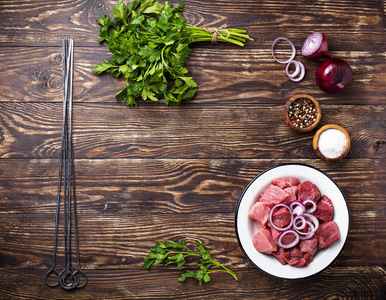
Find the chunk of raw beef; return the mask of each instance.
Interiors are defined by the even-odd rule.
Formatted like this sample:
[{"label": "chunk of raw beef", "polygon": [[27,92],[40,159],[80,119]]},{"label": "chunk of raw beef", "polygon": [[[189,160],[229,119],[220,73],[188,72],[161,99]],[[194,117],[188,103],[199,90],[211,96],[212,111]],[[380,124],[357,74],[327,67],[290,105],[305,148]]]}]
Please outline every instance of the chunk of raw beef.
[{"label": "chunk of raw beef", "polygon": [[297,186],[299,183],[297,178],[293,177],[286,177],[284,178],[276,178],[271,180],[271,183],[274,185],[279,187],[283,189],[286,188],[293,186]]},{"label": "chunk of raw beef", "polygon": [[277,251],[273,252],[272,251],[272,255],[276,257],[276,258],[282,265],[286,265],[287,263],[283,256],[282,255],[283,252],[285,251],[284,248],[279,247]]},{"label": "chunk of raw beef", "polygon": [[305,181],[298,185],[297,192],[297,196],[298,200],[303,201],[309,199],[314,200],[312,201],[317,202],[320,198],[320,192],[316,185],[309,181]]},{"label": "chunk of raw beef", "polygon": [[253,244],[256,250],[262,253],[270,254],[278,249],[275,243],[272,238],[271,232],[268,228],[263,228],[258,231],[253,238]]},{"label": "chunk of raw beef", "polygon": [[317,235],[314,235],[312,238],[304,240],[301,240],[299,244],[301,252],[310,253],[312,256],[315,255],[315,254],[318,249],[318,239]]},{"label": "chunk of raw beef", "polygon": [[320,225],[316,233],[318,237],[318,247],[319,249],[323,249],[340,240],[340,234],[338,225],[334,221],[330,221],[324,223]]},{"label": "chunk of raw beef", "polygon": [[289,197],[289,202],[291,202],[295,200],[297,200],[297,186],[294,186],[286,188],[283,190],[285,191],[289,194],[290,198]]},{"label": "chunk of raw beef", "polygon": [[282,203],[288,204],[290,197],[288,193],[279,187],[272,184],[270,184],[262,193],[260,200],[262,202],[266,205],[271,208],[277,204]]},{"label": "chunk of raw beef", "polygon": [[266,226],[269,218],[270,210],[264,203],[260,202],[256,202],[252,207],[249,212],[249,217],[255,220],[257,224],[257,227],[260,229]]},{"label": "chunk of raw beef", "polygon": [[325,222],[331,221],[333,218],[334,209],[333,208],[333,204],[331,200],[325,195],[323,195],[319,201],[318,201],[316,211],[312,214],[320,220],[324,221]]}]

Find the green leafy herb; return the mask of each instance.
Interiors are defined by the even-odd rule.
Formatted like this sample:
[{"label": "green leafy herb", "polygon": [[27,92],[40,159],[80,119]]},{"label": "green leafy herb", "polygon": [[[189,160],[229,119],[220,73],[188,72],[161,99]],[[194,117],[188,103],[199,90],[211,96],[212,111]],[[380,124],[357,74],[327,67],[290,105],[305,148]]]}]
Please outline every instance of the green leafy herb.
[{"label": "green leafy herb", "polygon": [[[156,266],[162,263],[165,267],[170,264],[176,263],[180,271],[185,262],[185,258],[189,256],[199,257],[201,262],[197,264],[198,268],[197,271],[187,270],[178,278],[182,282],[191,277],[197,279],[200,286],[204,283],[209,282],[211,279],[210,274],[217,272],[226,272],[233,276],[235,280],[238,280],[237,275],[231,270],[212,258],[210,254],[210,249],[206,247],[195,239],[195,243],[199,253],[195,253],[185,245],[185,239],[180,244],[169,240],[166,243],[158,242],[151,248],[151,252],[146,257],[142,267],[148,269],[152,266]],[[221,269],[209,269],[213,266],[221,267]]]},{"label": "green leafy herb", "polygon": [[246,39],[253,40],[245,34],[245,30],[231,29],[222,29],[218,32],[214,33],[198,27],[188,25],[181,15],[184,10],[184,3],[180,3],[177,7],[172,7],[169,0],[163,4],[154,0],[137,0],[125,4],[120,0],[112,10],[114,22],[106,14],[102,14],[96,22],[101,25],[99,42],[104,42],[112,54],[110,61],[106,60],[102,63],[98,63],[92,70],[99,75],[104,72],[109,73],[114,77],[118,77],[122,75],[126,78],[126,87],[116,94],[116,101],[125,101],[126,105],[137,106],[136,99],[141,98],[145,101],[149,99],[155,101],[164,99],[166,105],[179,105],[184,101],[191,100],[197,94],[197,85],[191,77],[187,77],[188,70],[185,66],[191,51],[188,44],[201,41],[211,41],[215,33],[217,37],[215,41],[229,42],[243,47]]}]

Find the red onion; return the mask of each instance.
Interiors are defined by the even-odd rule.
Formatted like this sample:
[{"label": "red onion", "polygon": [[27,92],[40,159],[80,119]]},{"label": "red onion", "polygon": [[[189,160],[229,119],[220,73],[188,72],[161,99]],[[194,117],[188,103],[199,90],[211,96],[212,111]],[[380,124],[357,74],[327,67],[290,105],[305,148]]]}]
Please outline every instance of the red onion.
[{"label": "red onion", "polygon": [[290,203],[290,207],[292,211],[292,214],[300,216],[301,215],[305,212],[306,208],[302,201],[294,200],[296,201],[294,201]]},{"label": "red onion", "polygon": [[330,93],[336,93],[342,90],[350,84],[352,77],[352,70],[350,66],[343,60],[338,58],[328,58],[320,64],[316,72],[315,78],[317,83],[321,90]]},{"label": "red onion", "polygon": [[[288,38],[282,37],[278,37],[273,43],[272,45],[271,52],[272,55],[276,62],[277,61],[279,63],[286,64],[293,60],[296,54],[296,49],[294,45]],[[276,45],[279,41],[285,41],[289,43],[292,49],[292,53],[291,57],[287,60],[285,61],[281,61],[276,58],[274,54],[274,50]]]},{"label": "red onion", "polygon": [[[298,244],[299,240],[300,240],[299,235],[295,230],[291,229],[285,231],[279,236],[277,244],[281,247],[285,249],[288,249],[293,247]],[[295,239],[293,241],[288,244],[283,244],[282,241],[283,237],[287,234],[288,234],[291,233],[295,236]]]},{"label": "red onion", "polygon": [[[287,205],[283,204],[276,204],[271,210],[269,216],[269,220],[273,228],[274,228],[279,231],[281,231],[289,229],[291,226],[292,228],[293,220],[293,215],[290,209]],[[275,225],[274,225],[272,217],[273,215],[274,210],[279,207],[284,207],[289,211],[291,216],[291,220],[289,224],[286,226],[282,228],[280,228]]]},{"label": "red onion", "polygon": [[[289,79],[295,82],[299,82],[300,81],[304,78],[305,74],[305,69],[304,65],[300,62],[295,60],[293,60],[289,62],[286,67],[285,72]],[[289,72],[289,68],[291,64],[294,64],[295,66],[295,71],[292,73]],[[299,77],[295,77],[299,74],[300,71],[300,73]]]},{"label": "red onion", "polygon": [[318,31],[316,31],[307,37],[302,46],[301,50],[301,54],[305,57],[311,59],[318,59],[326,56],[331,57],[331,55],[327,52],[328,50],[328,43],[327,39],[324,34]]},{"label": "red onion", "polygon": [[[312,213],[316,210],[317,206],[316,208],[316,204],[313,200],[309,199],[307,199],[303,201],[303,203],[306,207],[306,208],[305,212],[308,213]],[[308,204],[311,204],[311,207],[309,208],[308,209],[306,205]]]}]

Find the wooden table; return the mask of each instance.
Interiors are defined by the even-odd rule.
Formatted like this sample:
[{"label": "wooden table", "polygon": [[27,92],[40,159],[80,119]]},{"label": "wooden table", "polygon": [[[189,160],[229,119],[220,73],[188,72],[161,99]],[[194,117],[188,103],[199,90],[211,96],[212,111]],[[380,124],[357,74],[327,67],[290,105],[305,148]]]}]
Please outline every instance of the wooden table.
[{"label": "wooden table", "polygon": [[[191,58],[187,66],[199,89],[195,99],[178,107],[167,107],[161,102],[140,102],[136,109],[116,102],[113,95],[125,85],[124,80],[92,73],[92,66],[111,57],[105,46],[98,43],[99,25],[94,21],[103,13],[110,14],[115,1],[30,1],[1,1],[0,9],[0,299],[7,299],[289,299],[381,299],[386,291],[386,236],[385,161],[386,146],[385,115],[386,76],[385,71],[385,1],[363,0],[291,1],[287,0],[211,1],[186,0],[184,18],[191,24],[199,26],[220,26],[225,23],[230,27],[245,29],[254,40],[242,47],[226,44],[199,43],[192,46]],[[336,181],[346,195],[351,217],[350,233],[345,247],[335,262],[322,272],[310,278],[290,281],[270,277],[253,266],[240,250],[235,233],[235,210],[243,189],[259,172],[281,163],[304,163],[323,170]],[[51,266],[62,121],[62,71],[61,38],[64,34],[75,38],[74,119],[74,139],[81,264],[90,279],[85,288],[70,291],[45,286],[44,275]],[[290,130],[283,120],[282,111],[286,100],[299,92],[315,96],[322,106],[323,115],[320,125],[335,123],[344,127],[351,136],[352,148],[344,160],[333,163],[321,161],[312,150],[312,139],[315,132],[299,133]],[[144,257],[157,240],[184,240],[198,239],[211,249],[212,256],[237,273],[239,281],[226,274],[213,274],[211,282],[201,287],[192,278],[181,284],[177,279],[180,273],[175,267],[158,267],[147,270],[141,268]],[[322,92],[315,84],[314,73],[319,63],[302,58],[299,51],[304,39],[314,30],[322,30],[329,40],[331,54],[349,61],[354,73],[353,82],[343,93],[333,95]],[[305,79],[299,83],[290,82],[284,73],[284,67],[273,60],[270,50],[273,40],[280,36],[289,37],[297,49],[297,59],[304,63],[307,71]],[[63,250],[59,250],[59,261],[63,260]]]}]

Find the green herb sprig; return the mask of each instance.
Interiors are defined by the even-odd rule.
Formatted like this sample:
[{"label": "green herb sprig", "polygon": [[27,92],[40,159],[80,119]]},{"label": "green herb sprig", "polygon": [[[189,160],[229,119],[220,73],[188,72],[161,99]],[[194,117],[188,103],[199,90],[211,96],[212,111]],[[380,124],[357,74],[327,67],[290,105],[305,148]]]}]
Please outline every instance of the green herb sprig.
[{"label": "green herb sprig", "polygon": [[[185,270],[178,279],[183,282],[188,278],[196,278],[198,281],[200,286],[204,283],[211,281],[210,273],[221,272],[229,273],[236,280],[238,280],[237,275],[231,270],[212,258],[210,254],[210,249],[206,247],[195,239],[196,246],[200,253],[195,253],[185,245],[185,238],[180,244],[169,240],[166,243],[158,242],[151,248],[151,252],[146,256],[142,267],[148,269],[152,266],[156,266],[162,264],[165,266],[176,263],[180,271],[185,263],[185,258],[189,256],[200,258],[200,263],[197,264],[198,268],[198,271],[189,270]],[[221,269],[209,269],[213,266],[221,267]]]},{"label": "green herb sprig", "polygon": [[[191,100],[197,94],[197,83],[190,77],[186,76],[188,70],[185,66],[191,51],[188,44],[201,41],[212,41],[213,34],[202,28],[188,25],[181,15],[184,10],[184,3],[180,3],[177,7],[172,7],[169,0],[163,4],[154,0],[136,0],[125,5],[123,0],[119,1],[112,10],[114,22],[107,14],[102,14],[96,22],[101,25],[99,42],[104,42],[112,54],[110,61],[105,60],[94,67],[93,71],[98,74],[109,73],[114,77],[118,77],[122,75],[126,78],[126,87],[114,95],[117,101],[125,101],[126,105],[137,106],[137,99],[142,98],[145,102],[148,98],[153,101],[164,99],[166,105],[178,105],[185,101]],[[229,37],[225,39],[217,35],[217,41],[232,43],[242,47],[246,39],[253,40],[245,34],[245,30],[227,29]]]}]

